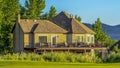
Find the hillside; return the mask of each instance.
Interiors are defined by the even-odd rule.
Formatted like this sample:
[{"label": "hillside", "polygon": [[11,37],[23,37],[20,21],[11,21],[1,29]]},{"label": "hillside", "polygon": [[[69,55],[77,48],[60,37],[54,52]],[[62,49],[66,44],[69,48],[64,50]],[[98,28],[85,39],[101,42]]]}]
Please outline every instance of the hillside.
[{"label": "hillside", "polygon": [[[108,35],[114,40],[120,40],[120,25],[112,26],[106,24],[102,24],[103,30],[105,30],[107,34]],[[84,23],[82,24],[84,24],[90,28],[92,29],[92,24]]]}]

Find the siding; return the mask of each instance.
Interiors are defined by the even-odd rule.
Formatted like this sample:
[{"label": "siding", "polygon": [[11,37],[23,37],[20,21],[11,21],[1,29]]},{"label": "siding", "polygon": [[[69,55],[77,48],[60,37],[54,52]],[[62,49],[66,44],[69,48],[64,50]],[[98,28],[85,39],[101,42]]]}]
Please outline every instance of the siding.
[{"label": "siding", "polygon": [[24,34],[24,47],[34,47],[34,36],[31,32],[30,34]]},{"label": "siding", "polygon": [[[88,44],[93,43],[94,43],[94,35],[90,34],[72,34],[72,43],[75,43],[76,41],[76,37],[79,36],[83,36],[83,42]],[[89,40],[88,42],[88,38],[89,36]],[[92,38],[93,36],[93,40]]]},{"label": "siding", "polygon": [[15,53],[19,52],[23,52],[24,48],[23,50],[24,43],[24,39],[23,41],[24,36],[23,32],[18,24],[17,22],[14,30],[13,33],[13,52]]},{"label": "siding", "polygon": [[49,34],[45,33],[43,34],[44,33],[40,34],[34,34],[35,38],[34,43],[35,41],[35,45],[39,45],[39,36],[47,36],[47,42],[49,42],[50,44],[51,40],[52,35],[53,36],[57,36],[57,43],[61,43],[66,42],[66,35],[64,34],[51,34],[53,33]]},{"label": "siding", "polygon": [[24,34],[24,47],[28,47],[29,45],[29,34]]}]

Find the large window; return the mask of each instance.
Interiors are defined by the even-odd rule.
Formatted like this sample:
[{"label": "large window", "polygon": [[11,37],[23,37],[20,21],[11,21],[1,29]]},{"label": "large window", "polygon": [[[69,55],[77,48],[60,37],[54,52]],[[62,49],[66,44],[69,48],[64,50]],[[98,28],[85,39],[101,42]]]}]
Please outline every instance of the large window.
[{"label": "large window", "polygon": [[80,42],[80,36],[76,36],[76,42]]},{"label": "large window", "polygon": [[39,36],[39,40],[40,44],[48,43],[47,42],[47,36]]},{"label": "large window", "polygon": [[94,37],[91,37],[91,42],[94,43]]},{"label": "large window", "polygon": [[84,38],[85,37],[81,36],[81,42],[84,42]]},{"label": "large window", "polygon": [[84,42],[84,37],[82,36],[76,36],[77,43],[78,42]]},{"label": "large window", "polygon": [[52,35],[51,40],[52,45],[56,45],[57,43],[57,36],[53,36]]},{"label": "large window", "polygon": [[90,36],[87,37],[88,42],[90,42]]}]

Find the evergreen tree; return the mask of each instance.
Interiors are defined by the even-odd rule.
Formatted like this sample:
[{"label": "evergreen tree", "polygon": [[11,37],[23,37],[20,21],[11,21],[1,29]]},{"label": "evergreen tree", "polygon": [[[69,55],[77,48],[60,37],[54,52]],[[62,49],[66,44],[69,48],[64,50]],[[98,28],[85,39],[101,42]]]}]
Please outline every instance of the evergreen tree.
[{"label": "evergreen tree", "polygon": [[40,16],[40,19],[45,20],[49,20],[49,14],[47,13],[43,14]]},{"label": "evergreen tree", "polygon": [[110,45],[108,46],[112,45],[112,41],[110,37],[107,35],[105,31],[103,31],[102,26],[102,21],[101,23],[100,18],[98,18],[96,22],[95,20],[95,24],[93,24],[93,30],[96,32],[95,37],[95,42],[99,42],[103,44],[104,45]]},{"label": "evergreen tree", "polygon": [[41,16],[42,11],[45,7],[45,0],[26,0],[25,6],[26,10],[27,11],[22,14],[26,14],[26,17],[30,19],[39,19],[40,14]]},{"label": "evergreen tree", "polygon": [[25,7],[21,6],[20,7],[20,11],[21,17],[22,19],[26,19],[27,17],[27,9]]},{"label": "evergreen tree", "polygon": [[49,19],[54,18],[52,17],[56,16],[57,12],[56,14],[56,8],[53,6],[50,7],[49,15]]},{"label": "evergreen tree", "polygon": [[80,16],[76,15],[75,14],[75,19],[79,21],[80,23],[81,21],[82,20]]},{"label": "evergreen tree", "polygon": [[99,18],[98,17],[97,22],[96,20],[94,25],[93,23],[93,30],[96,32],[95,37],[95,42],[100,41],[102,41],[103,37],[101,36],[103,35],[102,28],[102,24]]},{"label": "evergreen tree", "polygon": [[19,1],[17,0],[10,0],[12,1],[7,0],[3,0],[2,3],[2,8],[0,10],[1,10],[3,15],[2,16],[1,24],[0,25],[1,25],[0,34],[0,53],[7,53],[12,51],[12,36],[11,32],[14,24],[15,24],[16,15],[18,14],[19,10]]},{"label": "evergreen tree", "polygon": [[57,13],[56,14],[56,10],[54,6],[51,6],[49,12],[49,13],[42,14],[40,17],[40,19],[49,20],[54,17],[55,17]]}]

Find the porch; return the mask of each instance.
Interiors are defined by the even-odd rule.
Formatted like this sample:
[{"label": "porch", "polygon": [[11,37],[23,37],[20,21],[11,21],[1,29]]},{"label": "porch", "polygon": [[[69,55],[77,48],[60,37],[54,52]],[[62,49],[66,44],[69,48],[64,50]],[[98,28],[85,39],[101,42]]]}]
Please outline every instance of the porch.
[{"label": "porch", "polygon": [[65,51],[70,52],[74,52],[86,54],[88,53],[92,55],[96,54],[95,53],[95,51],[100,51],[98,52],[102,55],[99,55],[103,58],[105,58],[108,54],[108,50],[109,48],[108,47],[104,45],[104,46],[100,44],[89,44],[89,45],[81,43],[75,43],[67,45],[65,43],[63,44],[62,42],[61,44],[49,45],[48,44],[40,45],[39,47],[29,48],[23,48],[26,50],[31,50],[33,52],[38,53],[51,52],[60,52],[58,51],[67,52]]}]

